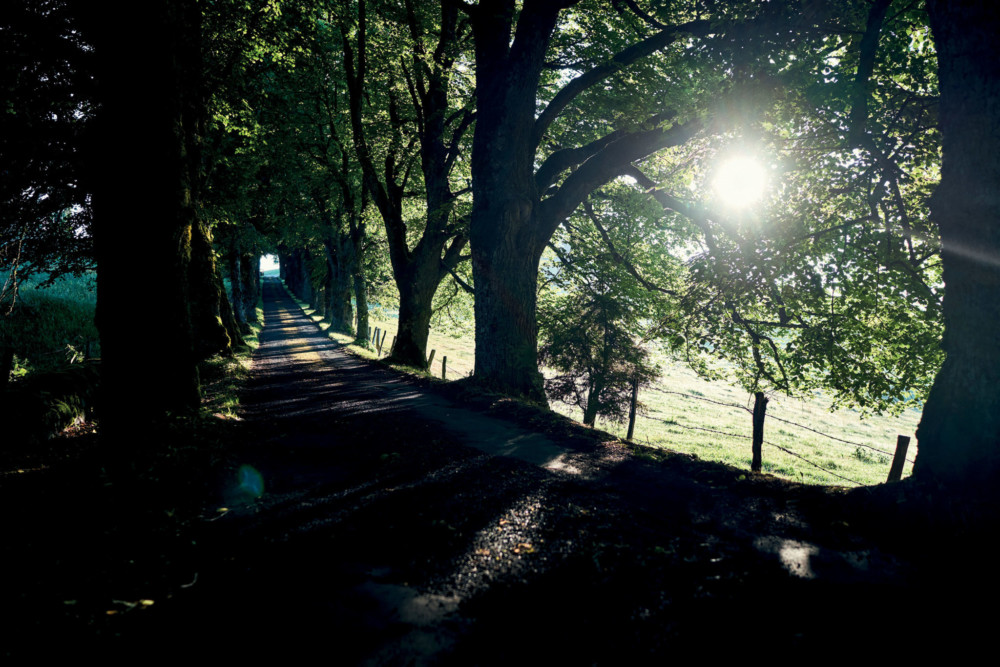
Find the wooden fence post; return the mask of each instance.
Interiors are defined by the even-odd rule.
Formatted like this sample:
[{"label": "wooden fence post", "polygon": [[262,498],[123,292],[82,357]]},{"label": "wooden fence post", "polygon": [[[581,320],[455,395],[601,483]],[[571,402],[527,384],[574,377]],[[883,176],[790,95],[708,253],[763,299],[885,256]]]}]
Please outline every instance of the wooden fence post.
[{"label": "wooden fence post", "polygon": [[893,482],[901,480],[906,455],[910,441],[910,436],[898,435],[895,454],[893,459],[888,477],[887,482]]},{"label": "wooden fence post", "polygon": [[379,333],[379,327],[375,327],[374,332],[372,338],[370,342],[374,345],[376,344],[378,339]]},{"label": "wooden fence post", "polygon": [[398,336],[394,335],[390,349],[390,356],[393,354],[395,345],[397,337]]},{"label": "wooden fence post", "polygon": [[380,340],[378,344],[378,352],[380,356],[386,337],[387,337],[387,332],[383,331]]},{"label": "wooden fence post", "polygon": [[636,417],[639,381],[638,377],[633,379],[631,400],[629,416],[629,421],[626,440],[632,441],[634,433],[634,429]]},{"label": "wooden fence post", "polygon": [[447,357],[445,354],[442,358],[442,380],[446,380],[446,371]]},{"label": "wooden fence post", "polygon": [[428,358],[427,364],[429,369],[433,361],[436,350],[432,349]]}]

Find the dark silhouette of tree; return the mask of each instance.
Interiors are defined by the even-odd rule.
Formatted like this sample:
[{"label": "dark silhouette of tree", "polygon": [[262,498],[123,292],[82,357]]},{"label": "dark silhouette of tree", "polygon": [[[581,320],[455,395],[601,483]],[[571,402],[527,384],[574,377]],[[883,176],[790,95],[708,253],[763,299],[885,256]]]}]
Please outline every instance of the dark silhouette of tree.
[{"label": "dark silhouette of tree", "polygon": [[944,308],[946,360],[930,392],[918,431],[919,450],[913,473],[919,477],[963,482],[977,480],[994,482],[1000,463],[1000,335],[997,330],[1000,317],[1000,171],[1000,17],[1000,12],[992,1],[956,2],[933,0],[927,3],[938,57],[941,96],[940,118],[943,146],[942,180],[932,199],[931,209],[941,234],[945,289]]}]

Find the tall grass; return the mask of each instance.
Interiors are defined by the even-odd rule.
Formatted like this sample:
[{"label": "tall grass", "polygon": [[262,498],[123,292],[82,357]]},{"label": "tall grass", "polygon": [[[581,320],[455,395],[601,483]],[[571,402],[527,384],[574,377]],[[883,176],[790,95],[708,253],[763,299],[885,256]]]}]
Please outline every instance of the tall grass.
[{"label": "tall grass", "polygon": [[[88,346],[93,354],[98,354],[98,334],[94,321],[96,302],[96,282],[93,273],[80,276],[66,276],[57,279],[50,285],[45,284],[46,275],[35,276],[21,284],[12,309],[8,302],[0,313],[0,347],[12,348],[15,355],[14,377],[20,377],[32,371],[48,371],[85,358]],[[6,279],[6,275],[0,274],[0,284]]]}]

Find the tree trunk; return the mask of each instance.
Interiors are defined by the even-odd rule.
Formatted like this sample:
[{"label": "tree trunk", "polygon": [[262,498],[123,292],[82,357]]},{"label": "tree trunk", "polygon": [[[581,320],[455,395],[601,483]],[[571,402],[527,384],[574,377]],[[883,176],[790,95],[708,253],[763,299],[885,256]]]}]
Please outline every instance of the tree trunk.
[{"label": "tree trunk", "polygon": [[231,304],[234,318],[241,333],[248,333],[249,331],[245,308],[245,299],[240,262],[242,261],[234,243],[232,243],[229,252],[229,274],[230,280]]},{"label": "tree trunk", "polygon": [[917,433],[919,448],[913,473],[917,477],[955,483],[995,480],[1000,466],[1000,336],[996,333],[1000,316],[1000,116],[1000,15],[992,2],[951,2],[936,0],[927,3],[938,56],[941,97],[939,113],[943,153],[942,180],[931,201],[931,211],[941,233],[945,289],[943,305],[945,328],[943,345],[947,356],[929,395]]},{"label": "tree trunk", "polygon": [[479,4],[473,21],[477,84],[477,117],[471,159],[473,202],[470,234],[475,290],[476,342],[475,381],[507,394],[522,395],[543,404],[547,403],[542,378],[537,365],[537,340],[536,301],[538,265],[547,239],[537,206],[539,199],[534,175],[535,147],[532,137],[536,112],[536,97],[545,53],[560,11],[556,4],[526,3],[518,22],[514,47],[510,44],[514,3],[494,2]]},{"label": "tree trunk", "polygon": [[392,361],[423,369],[428,367],[426,353],[432,309],[432,301],[439,282],[437,267],[429,267],[427,263],[413,262],[410,266],[411,270],[404,273],[395,280],[399,291],[399,306],[396,342],[390,357]]},{"label": "tree trunk", "polygon": [[[95,217],[94,236],[97,267],[97,320],[102,348],[100,402],[102,435],[112,448],[124,448],[139,442],[151,422],[171,412],[195,410],[200,402],[198,375],[193,351],[188,289],[192,234],[197,223],[194,179],[197,172],[186,135],[196,124],[184,119],[202,112],[198,87],[201,66],[199,48],[200,14],[195,2],[155,0],[141,3],[115,2],[94,21],[95,54],[98,59],[101,108],[97,135],[91,149]],[[105,18],[114,15],[129,15],[137,25],[157,27],[150,30],[123,30]],[[149,332],[155,332],[160,343],[153,352]],[[152,368],[145,362],[156,357]]]},{"label": "tree trunk", "polygon": [[258,324],[257,306],[260,296],[259,256],[252,253],[245,253],[240,256],[240,268],[239,281],[241,285],[242,307],[247,324]]},{"label": "tree trunk", "polygon": [[195,355],[198,360],[205,359],[215,354],[231,354],[232,341],[223,317],[222,299],[226,298],[216,266],[211,234],[204,223],[199,222],[192,226],[191,259],[189,267],[189,294]]},{"label": "tree trunk", "polygon": [[227,356],[231,356],[233,351],[232,347],[244,347],[245,343],[243,339],[239,324],[236,320],[234,314],[232,304],[225,289],[221,270],[217,265],[216,276],[217,291],[219,295],[219,300],[218,304],[220,319],[224,326],[230,345],[219,353]]},{"label": "tree trunk", "polygon": [[476,292],[474,301],[476,344],[474,377],[477,383],[514,395],[520,395],[546,405],[543,380],[537,364],[537,322],[535,317],[537,285],[538,259],[532,251],[517,249],[517,244],[506,241],[494,243],[482,242],[477,246],[473,235],[473,274]]},{"label": "tree trunk", "polygon": [[344,333],[350,333],[353,329],[352,324],[353,316],[350,297],[352,283],[349,259],[344,251],[345,244],[342,240],[336,247],[332,239],[324,242],[328,269],[331,277],[329,286],[327,310],[332,329]]},{"label": "tree trunk", "polygon": [[598,398],[599,388],[596,387],[591,379],[588,389],[587,403],[584,409],[583,424],[592,427],[594,427],[598,410],[599,402]]},{"label": "tree trunk", "polygon": [[635,422],[636,422],[637,404],[639,385],[639,378],[637,375],[632,384],[632,390],[630,406],[628,426],[626,438],[630,443],[633,439]]},{"label": "tree trunk", "polygon": [[360,267],[356,267],[353,277],[356,313],[357,313],[356,338],[357,343],[367,346],[367,342],[370,336],[369,325],[369,312],[367,299],[365,279]]},{"label": "tree trunk", "polygon": [[764,436],[764,424],[768,400],[763,392],[754,392],[755,401],[752,416],[752,454],[751,471],[757,473],[762,472],[762,448]]}]

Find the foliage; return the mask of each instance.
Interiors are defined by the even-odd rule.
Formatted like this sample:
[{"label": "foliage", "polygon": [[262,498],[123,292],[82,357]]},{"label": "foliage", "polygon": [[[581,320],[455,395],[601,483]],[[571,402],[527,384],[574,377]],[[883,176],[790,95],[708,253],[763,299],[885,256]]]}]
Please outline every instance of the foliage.
[{"label": "foliage", "polygon": [[9,313],[0,318],[0,348],[12,348],[15,355],[15,375],[22,375],[30,371],[53,371],[69,363],[82,361],[87,353],[88,344],[92,345],[91,351],[96,353],[98,334],[94,323],[95,303],[95,288],[93,275],[87,275],[78,278],[66,277],[49,281],[47,276],[42,274],[21,284],[18,298]]},{"label": "foliage", "polygon": [[[675,234],[667,246],[687,253],[687,286],[679,303],[681,314],[668,328],[683,339],[687,358],[703,367],[707,358],[726,362],[716,367],[749,391],[807,392],[821,386],[832,393],[835,406],[855,406],[866,412],[899,411],[922,400],[941,361],[941,283],[937,235],[926,214],[926,200],[937,176],[938,146],[933,114],[935,86],[933,54],[928,48],[910,49],[911,42],[926,30],[924,15],[913,8],[889,16],[884,27],[878,59],[832,25],[871,31],[868,10],[861,6],[831,18],[820,40],[768,46],[767,58],[745,63],[729,85],[740,86],[740,77],[766,82],[771,97],[763,101],[743,84],[742,102],[726,113],[724,130],[639,164],[638,183],[663,205]],[[726,158],[752,156],[767,168],[770,184],[768,195],[759,205],[740,210],[725,207],[710,186],[713,173]],[[861,77],[859,59],[872,61],[872,71]]]},{"label": "foliage", "polygon": [[90,230],[91,214],[88,186],[83,160],[94,111],[92,50],[81,30],[80,3],[52,0],[39,2],[16,0],[5,4],[0,20],[0,100],[0,204],[0,271],[13,271],[15,279],[0,285],[0,305],[9,302],[20,278],[37,271],[49,272],[54,277],[66,273],[79,273],[93,267]]},{"label": "foliage", "polygon": [[[557,233],[550,247],[552,255],[542,272],[546,277],[539,300],[540,363],[555,372],[544,381],[548,396],[584,410],[584,423],[593,424],[596,416],[622,423],[628,415],[634,381],[644,388],[657,378],[659,368],[650,360],[649,343],[661,320],[668,317],[673,304],[667,298],[680,273],[680,263],[662,252],[658,242],[663,238],[652,226],[659,216],[655,208],[627,188],[620,185],[603,190],[595,208],[590,202]],[[659,285],[647,280],[643,275],[654,276]]]}]

